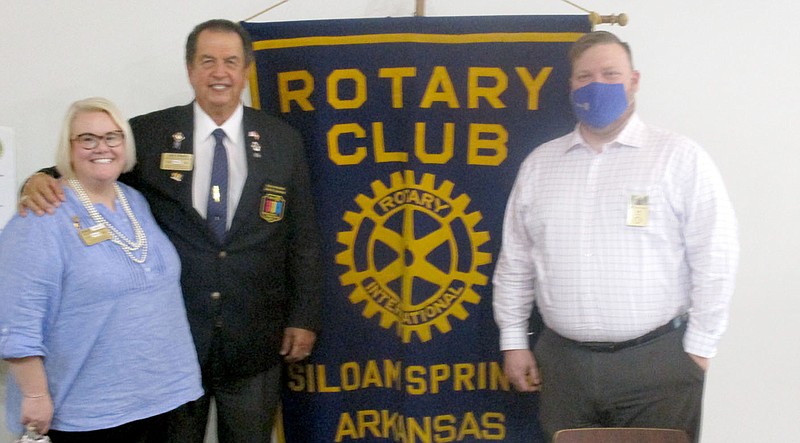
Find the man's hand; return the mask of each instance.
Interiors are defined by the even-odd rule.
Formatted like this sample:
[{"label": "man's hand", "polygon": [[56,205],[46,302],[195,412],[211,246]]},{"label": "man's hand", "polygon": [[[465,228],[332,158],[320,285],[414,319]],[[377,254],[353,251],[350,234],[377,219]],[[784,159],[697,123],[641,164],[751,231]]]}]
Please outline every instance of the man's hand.
[{"label": "man's hand", "polygon": [[286,362],[293,363],[307,358],[310,354],[316,339],[316,334],[312,331],[299,328],[289,327],[284,329],[284,335],[280,354],[284,356]]},{"label": "man's hand", "polygon": [[701,368],[704,372],[707,371],[710,365],[710,359],[708,358],[698,356],[694,354],[688,353],[687,353],[692,360]]},{"label": "man's hand", "polygon": [[43,173],[36,173],[28,179],[23,187],[21,196],[18,205],[18,209],[20,216],[26,216],[29,210],[40,216],[46,213],[53,214],[55,210],[66,198],[62,185],[58,180]]},{"label": "man's hand", "polygon": [[504,370],[505,374],[515,389],[521,392],[532,392],[540,390],[541,380],[538,368],[533,354],[530,350],[524,349],[512,350],[503,351],[504,359]]}]

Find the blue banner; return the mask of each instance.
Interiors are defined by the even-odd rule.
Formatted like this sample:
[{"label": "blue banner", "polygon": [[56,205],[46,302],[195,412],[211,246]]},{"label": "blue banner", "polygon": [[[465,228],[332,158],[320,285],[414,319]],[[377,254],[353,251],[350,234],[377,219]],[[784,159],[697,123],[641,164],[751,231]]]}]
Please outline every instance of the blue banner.
[{"label": "blue banner", "polygon": [[576,124],[568,102],[569,78],[568,48],[591,27],[586,16],[502,16],[494,17],[428,17],[243,24],[253,37],[257,65],[251,84],[254,106],[282,116],[301,131],[307,143],[323,237],[327,284],[324,295],[324,328],[310,360],[288,368],[283,406],[285,439],[290,442],[457,442],[480,441],[543,442],[536,419],[537,395],[515,393],[503,375],[497,328],[492,318],[491,277],[500,245],[504,207],[520,162],[536,145],[570,131]]}]

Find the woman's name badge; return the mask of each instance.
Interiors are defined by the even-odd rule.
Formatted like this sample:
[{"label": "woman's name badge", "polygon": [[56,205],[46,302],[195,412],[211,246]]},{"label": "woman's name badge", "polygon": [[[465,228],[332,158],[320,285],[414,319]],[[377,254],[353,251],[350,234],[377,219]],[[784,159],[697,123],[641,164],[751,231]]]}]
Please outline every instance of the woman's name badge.
[{"label": "woman's name badge", "polygon": [[176,171],[191,171],[193,168],[193,155],[184,153],[162,153],[160,167],[161,170]]},{"label": "woman's name badge", "polygon": [[638,227],[647,227],[649,220],[649,214],[648,195],[631,195],[627,211],[627,226]]},{"label": "woman's name badge", "polygon": [[111,234],[109,229],[105,225],[101,224],[98,224],[89,228],[79,230],[79,234],[82,240],[87,246],[91,246],[98,243],[111,239]]}]

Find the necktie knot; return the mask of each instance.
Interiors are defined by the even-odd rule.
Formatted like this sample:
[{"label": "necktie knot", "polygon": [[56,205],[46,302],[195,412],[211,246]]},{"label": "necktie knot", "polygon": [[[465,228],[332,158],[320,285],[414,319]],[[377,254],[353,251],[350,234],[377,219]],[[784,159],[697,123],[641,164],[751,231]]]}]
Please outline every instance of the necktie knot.
[{"label": "necktie knot", "polygon": [[223,141],[225,137],[225,133],[223,129],[219,128],[217,128],[211,133],[214,137],[217,144],[223,143]]}]

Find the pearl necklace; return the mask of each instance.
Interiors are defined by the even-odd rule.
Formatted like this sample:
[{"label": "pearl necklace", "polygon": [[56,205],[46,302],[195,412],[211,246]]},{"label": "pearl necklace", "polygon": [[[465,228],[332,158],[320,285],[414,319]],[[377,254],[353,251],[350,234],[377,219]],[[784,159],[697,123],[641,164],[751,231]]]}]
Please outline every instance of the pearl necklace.
[{"label": "pearl necklace", "polygon": [[[148,247],[146,236],[138,221],[132,211],[125,196],[117,183],[114,183],[114,189],[117,197],[124,212],[132,224],[135,236],[135,241],[130,240],[122,233],[118,230],[98,212],[85,190],[77,179],[68,179],[70,185],[75,191],[82,204],[89,214],[92,220],[97,224],[101,224],[107,227],[110,232],[112,242],[118,245],[130,259],[137,263],[141,264],[146,260]],[[141,249],[141,258],[136,258],[132,253]]]}]

